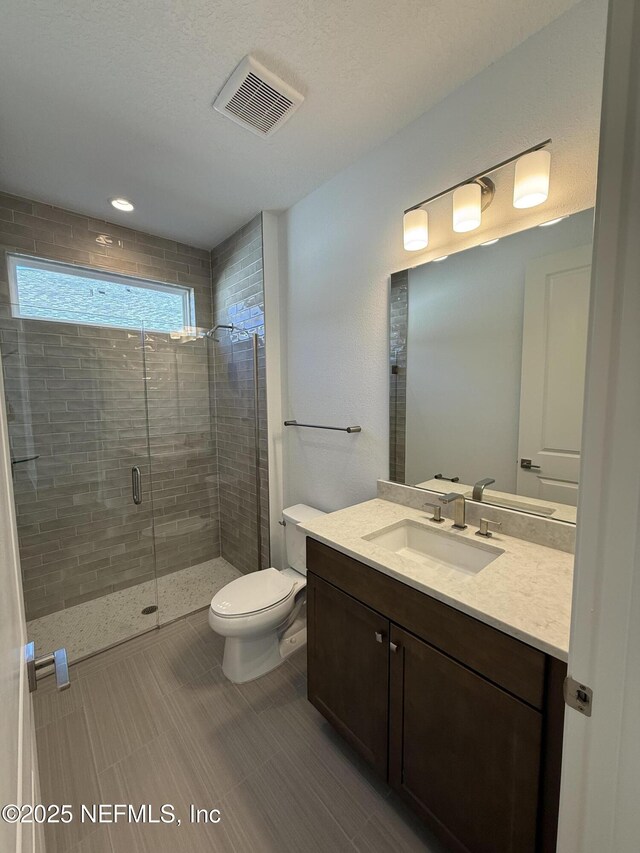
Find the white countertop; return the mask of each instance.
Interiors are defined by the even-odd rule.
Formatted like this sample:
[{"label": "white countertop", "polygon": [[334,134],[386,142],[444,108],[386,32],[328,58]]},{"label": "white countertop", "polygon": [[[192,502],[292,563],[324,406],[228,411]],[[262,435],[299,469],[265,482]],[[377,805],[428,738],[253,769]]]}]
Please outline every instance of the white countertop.
[{"label": "white countertop", "polygon": [[442,525],[433,524],[425,512],[381,499],[375,499],[302,523],[301,528],[315,539],[474,617],[555,657],[566,661],[568,653],[574,558],[572,554],[496,533],[486,543],[505,551],[477,574],[464,574],[455,570],[426,566],[361,538],[404,519],[414,520],[427,526],[478,542],[475,527],[469,526],[465,531],[452,531],[449,519]]}]

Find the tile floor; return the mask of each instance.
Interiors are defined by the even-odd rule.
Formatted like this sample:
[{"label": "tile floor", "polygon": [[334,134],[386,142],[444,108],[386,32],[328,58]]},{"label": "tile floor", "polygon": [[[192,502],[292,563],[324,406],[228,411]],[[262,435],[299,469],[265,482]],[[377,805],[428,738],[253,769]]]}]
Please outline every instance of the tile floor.
[{"label": "tile floor", "polygon": [[[34,697],[43,802],[70,803],[78,814],[80,803],[114,803],[151,804],[158,814],[160,804],[173,803],[182,826],[126,824],[96,826],[77,821],[67,826],[47,826],[47,853],[279,853],[363,853],[443,853],[426,830],[336,734],[306,699],[306,652],[298,652],[274,672],[254,682],[236,687],[225,679],[221,670],[222,640],[209,630],[205,609],[72,666],[72,689],[57,694],[51,678],[43,679]],[[188,805],[221,811],[221,822],[216,825],[191,824]]]},{"label": "tile floor", "polygon": [[[156,627],[170,622],[207,605],[215,593],[228,582],[239,576],[240,572],[224,559],[219,557],[159,578],[157,582],[146,582],[33,620],[28,623],[28,637],[35,642],[39,654],[65,646],[70,661],[76,661]],[[158,606],[158,612],[143,616],[142,609],[149,604]]]}]

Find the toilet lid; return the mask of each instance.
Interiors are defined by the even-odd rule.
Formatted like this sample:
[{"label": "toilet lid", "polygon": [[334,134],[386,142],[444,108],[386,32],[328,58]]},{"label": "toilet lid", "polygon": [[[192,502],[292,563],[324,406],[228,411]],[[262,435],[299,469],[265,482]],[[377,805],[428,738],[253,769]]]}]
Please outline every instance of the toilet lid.
[{"label": "toilet lid", "polygon": [[281,602],[290,595],[294,587],[294,580],[274,568],[269,568],[264,570],[253,572],[232,581],[223,587],[213,598],[211,604],[212,610],[221,616],[241,616],[264,610]]}]

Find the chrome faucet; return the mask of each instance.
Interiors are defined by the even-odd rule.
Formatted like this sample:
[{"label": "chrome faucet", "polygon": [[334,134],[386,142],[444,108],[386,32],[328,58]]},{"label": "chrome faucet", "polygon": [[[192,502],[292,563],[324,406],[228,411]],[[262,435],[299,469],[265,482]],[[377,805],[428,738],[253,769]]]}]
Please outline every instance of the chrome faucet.
[{"label": "chrome faucet", "polygon": [[495,479],[491,478],[485,478],[475,483],[473,490],[472,497],[474,501],[482,501],[485,487],[490,484],[495,483]]},{"label": "chrome faucet", "polygon": [[465,514],[466,504],[464,495],[454,492],[453,492],[440,496],[440,501],[445,504],[453,503],[454,507],[454,520],[453,527],[461,530],[466,528]]}]

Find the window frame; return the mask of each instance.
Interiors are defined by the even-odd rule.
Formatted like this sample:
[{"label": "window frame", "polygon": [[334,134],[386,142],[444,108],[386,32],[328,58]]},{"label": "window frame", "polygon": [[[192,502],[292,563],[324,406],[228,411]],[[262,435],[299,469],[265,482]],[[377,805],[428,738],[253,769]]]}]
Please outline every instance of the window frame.
[{"label": "window frame", "polygon": [[[7,253],[7,264],[12,316],[17,319],[50,322],[73,325],[93,326],[101,328],[127,330],[142,330],[159,334],[183,333],[187,329],[195,326],[195,300],[193,287],[154,280],[109,270],[18,253]],[[183,328],[170,331],[156,329],[146,325],[142,319],[135,325],[105,325],[80,319],[61,319],[53,317],[34,317],[22,313],[20,309],[20,299],[17,270],[21,266],[48,272],[87,277],[101,281],[151,290],[174,294],[181,291],[183,306]]]}]

